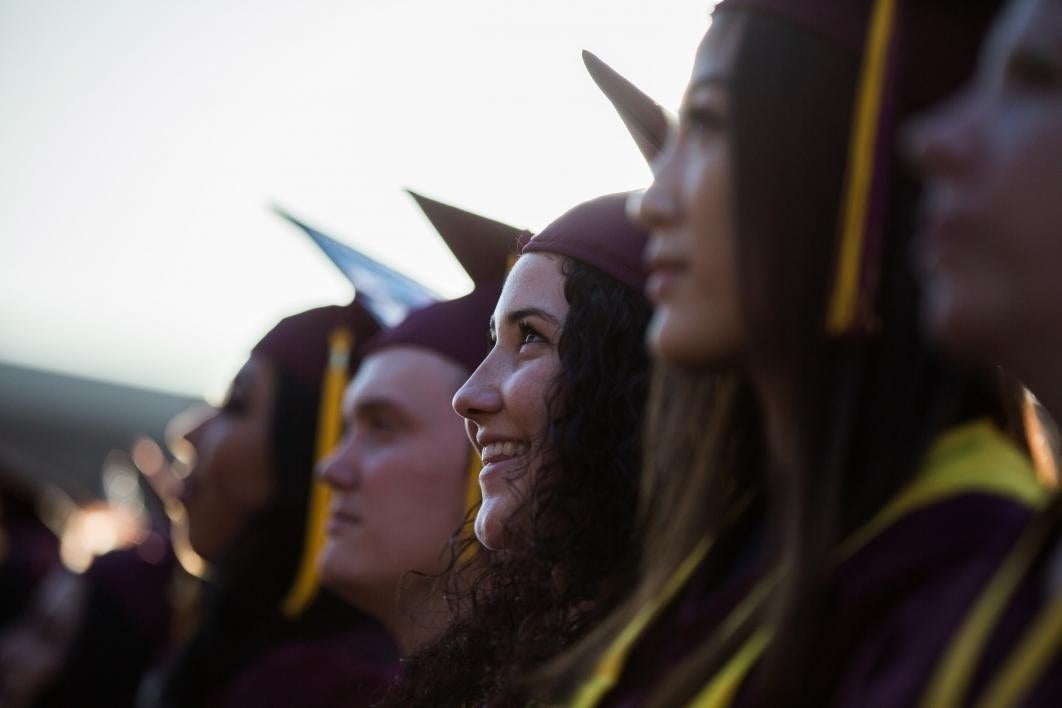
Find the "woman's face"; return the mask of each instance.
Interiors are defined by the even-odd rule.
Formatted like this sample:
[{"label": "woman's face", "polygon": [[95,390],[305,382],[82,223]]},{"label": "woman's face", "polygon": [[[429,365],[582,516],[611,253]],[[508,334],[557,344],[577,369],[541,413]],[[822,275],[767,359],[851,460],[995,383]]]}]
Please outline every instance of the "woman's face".
[{"label": "woman's face", "polygon": [[1062,259],[1062,200],[1057,192],[1062,181],[1062,6],[1056,0],[1021,0],[1011,6],[994,29],[984,49],[978,75],[966,91],[916,124],[910,134],[912,153],[928,178],[918,255],[926,283],[925,320],[933,335],[958,352],[973,351],[982,361],[1016,363],[1016,346],[1029,350],[1028,332],[1045,330],[1057,321],[1057,303],[1062,297],[1058,266]]},{"label": "woman's face", "polygon": [[656,306],[648,331],[648,342],[656,356],[681,366],[717,366],[733,362],[743,347],[732,213],[729,84],[733,62],[743,29],[743,16],[717,16],[698,51],[680,117],[679,128],[654,165],[654,182],[638,204],[637,216],[652,232],[645,259],[650,273],[646,293]]},{"label": "woman's face", "polygon": [[263,510],[270,500],[274,486],[271,458],[271,438],[276,379],[271,365],[261,357],[252,356],[235,377],[224,405],[184,436],[195,450],[195,460],[181,495],[188,514],[189,540],[194,550],[207,561],[216,561],[255,514]]},{"label": "woman's face", "polygon": [[449,403],[468,370],[438,354],[414,346],[393,346],[366,356],[346,391],[343,406],[348,429],[336,450],[318,465],[320,477],[332,488],[332,502],[326,529],[327,538],[319,561],[324,582],[385,621],[394,604],[396,588],[410,570],[433,575],[444,571],[446,539],[461,525],[467,510],[469,450],[461,419],[455,415]]},{"label": "woman's face", "polygon": [[549,419],[547,400],[560,371],[557,345],[569,307],[564,294],[564,279],[559,258],[546,254],[532,253],[521,257],[510,272],[493,315],[491,325],[494,346],[488,356],[454,397],[453,407],[466,421],[466,430],[484,465],[480,475],[482,502],[475,524],[476,537],[488,548],[497,549],[505,546],[504,525],[526,496],[542,457],[541,446]]}]

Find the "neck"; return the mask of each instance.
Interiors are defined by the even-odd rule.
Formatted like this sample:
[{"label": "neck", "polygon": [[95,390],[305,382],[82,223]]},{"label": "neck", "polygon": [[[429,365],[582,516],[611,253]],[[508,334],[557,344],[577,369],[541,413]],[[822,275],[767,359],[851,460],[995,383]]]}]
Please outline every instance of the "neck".
[{"label": "neck", "polygon": [[448,626],[449,614],[447,603],[441,593],[432,592],[432,578],[410,577],[403,581],[398,596],[393,592],[379,594],[372,607],[366,603],[362,606],[380,621],[395,640],[404,656],[412,655],[423,645],[438,636]]}]

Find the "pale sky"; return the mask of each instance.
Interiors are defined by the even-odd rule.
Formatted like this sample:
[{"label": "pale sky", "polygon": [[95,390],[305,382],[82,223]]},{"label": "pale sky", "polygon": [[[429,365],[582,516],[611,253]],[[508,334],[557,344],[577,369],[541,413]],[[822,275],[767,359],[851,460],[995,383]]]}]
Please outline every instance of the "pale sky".
[{"label": "pale sky", "polygon": [[520,227],[539,229],[572,205],[598,194],[647,186],[649,171],[612,108],[583,69],[579,50],[589,48],[665,105],[677,108],[712,2],[708,0],[242,0],[0,0],[0,328],[0,360],[194,395],[218,395],[259,337],[280,317],[317,305],[350,301],[351,288],[311,243],[266,209],[274,200],[305,220],[450,296],[467,291],[468,281],[402,188],[407,187]]}]

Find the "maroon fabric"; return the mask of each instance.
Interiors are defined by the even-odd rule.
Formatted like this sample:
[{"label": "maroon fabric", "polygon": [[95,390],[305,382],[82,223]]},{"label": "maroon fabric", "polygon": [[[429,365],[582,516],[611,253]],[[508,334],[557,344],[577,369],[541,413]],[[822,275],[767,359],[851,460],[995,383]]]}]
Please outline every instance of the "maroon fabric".
[{"label": "maroon fabric", "polygon": [[167,594],[177,566],[177,560],[169,540],[153,532],[140,546],[111,552],[96,559],[84,576],[95,593],[112,604],[125,620],[123,625],[136,635],[137,641],[154,655],[160,654],[169,643],[172,618],[172,608]]},{"label": "maroon fabric", "polygon": [[529,232],[424,196],[411,190],[406,190],[414,199],[474,283],[490,283],[504,277],[512,255],[516,249],[519,239],[531,236]]},{"label": "maroon fabric", "polygon": [[415,311],[396,327],[381,332],[366,345],[365,356],[389,347],[408,346],[422,348],[438,354],[465,368],[469,374],[477,368],[488,352],[489,344],[489,321],[500,294],[502,283],[500,278],[494,282],[481,284],[470,294],[457,299],[433,304]]},{"label": "maroon fabric", "polygon": [[[998,0],[897,0],[896,30],[898,45],[900,110],[917,110],[937,101],[955,89],[972,73],[979,46],[989,25],[1003,3]],[[716,7],[717,13],[738,9],[749,9],[775,14],[851,52],[859,59],[863,57],[868,26],[875,0],[722,0]]]},{"label": "maroon fabric", "polygon": [[594,54],[584,50],[582,55],[585,66],[595,82],[613,105],[631,134],[647,162],[651,163],[662,150],[666,142],[673,118],[659,104]]},{"label": "maroon fabric", "polygon": [[423,196],[411,191],[410,195],[414,198],[474,283],[473,292],[456,299],[432,304],[410,313],[404,321],[394,328],[381,332],[367,344],[365,355],[390,347],[407,346],[422,348],[440,355],[466,369],[469,374],[477,368],[488,352],[489,321],[500,294],[510,259],[515,253],[521,238],[530,237],[528,232]]},{"label": "maroon fabric", "polygon": [[376,624],[367,620],[364,624],[348,631],[321,637],[310,637],[290,640],[265,652],[228,683],[224,691],[208,701],[209,708],[287,708],[294,705],[303,708],[365,708],[376,705],[399,674],[400,668],[398,651],[387,633]]},{"label": "maroon fabric", "polygon": [[[1056,508],[1048,512],[1054,515],[1052,534],[1040,550],[1039,555],[1010,601],[1005,611],[994,628],[989,642],[981,656],[967,700],[972,703],[974,698],[979,698],[1029,630],[1049,603],[1055,600],[1062,588],[1057,587],[1057,578],[1051,577],[1062,557],[1062,515],[1057,507],[1060,502],[1057,498],[1054,503]],[[1026,708],[1062,706],[1062,655],[1056,655],[1049,664],[1045,672],[1037,678],[1021,705]]]},{"label": "maroon fabric", "polygon": [[[1005,556],[1032,515],[1026,507],[1000,497],[971,493],[929,506],[901,519],[837,568],[827,587],[829,613],[815,642],[815,657],[802,688],[809,704],[869,708],[917,705],[926,683],[948,641],[986,581]],[[629,708],[641,705],[666,673],[716,631],[719,621],[744,598],[758,573],[744,572],[721,589],[694,584],[637,645],[618,685],[600,705]],[[745,684],[734,706],[757,705],[748,687],[755,683],[755,676]]]},{"label": "maroon fabric", "polygon": [[543,231],[529,239],[523,246],[522,253],[553,253],[573,258],[598,269],[636,290],[644,290],[647,275],[643,266],[643,254],[649,233],[633,223],[626,214],[626,205],[629,193],[617,193],[596,198],[573,208],[547,226]]},{"label": "maroon fabric", "polygon": [[282,369],[313,395],[319,395],[329,354],[329,335],[336,327],[349,326],[355,337],[356,356],[352,355],[348,367],[348,372],[353,372],[360,360],[360,352],[356,349],[379,331],[380,326],[368,311],[357,300],[345,306],[328,306],[312,309],[283,319],[253,347],[252,353],[265,356],[276,366]]}]

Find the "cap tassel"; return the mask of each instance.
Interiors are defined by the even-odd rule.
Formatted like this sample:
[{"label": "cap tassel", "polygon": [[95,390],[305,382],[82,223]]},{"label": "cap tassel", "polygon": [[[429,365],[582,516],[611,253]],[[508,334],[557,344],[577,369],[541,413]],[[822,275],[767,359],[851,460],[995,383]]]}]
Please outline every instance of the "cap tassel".
[{"label": "cap tassel", "polygon": [[[295,579],[282,604],[282,611],[285,617],[293,619],[299,616],[315,598],[319,587],[317,560],[324,543],[324,527],[331,498],[330,488],[314,475],[309,495],[304,545]],[[329,337],[329,359],[323,380],[316,441],[315,460],[321,460],[333,450],[340,439],[342,423],[341,410],[342,398],[348,379],[349,362],[354,343],[354,336],[349,328],[341,327],[333,330]]]},{"label": "cap tassel", "polygon": [[849,150],[845,193],[839,227],[836,268],[827,317],[827,332],[832,335],[851,334],[861,323],[859,319],[870,314],[871,300],[870,284],[864,275],[867,246],[868,215],[875,179],[875,152],[881,127],[882,107],[888,74],[890,47],[894,38],[896,6],[895,0],[876,0],[871,17],[855,108],[855,113]]}]

